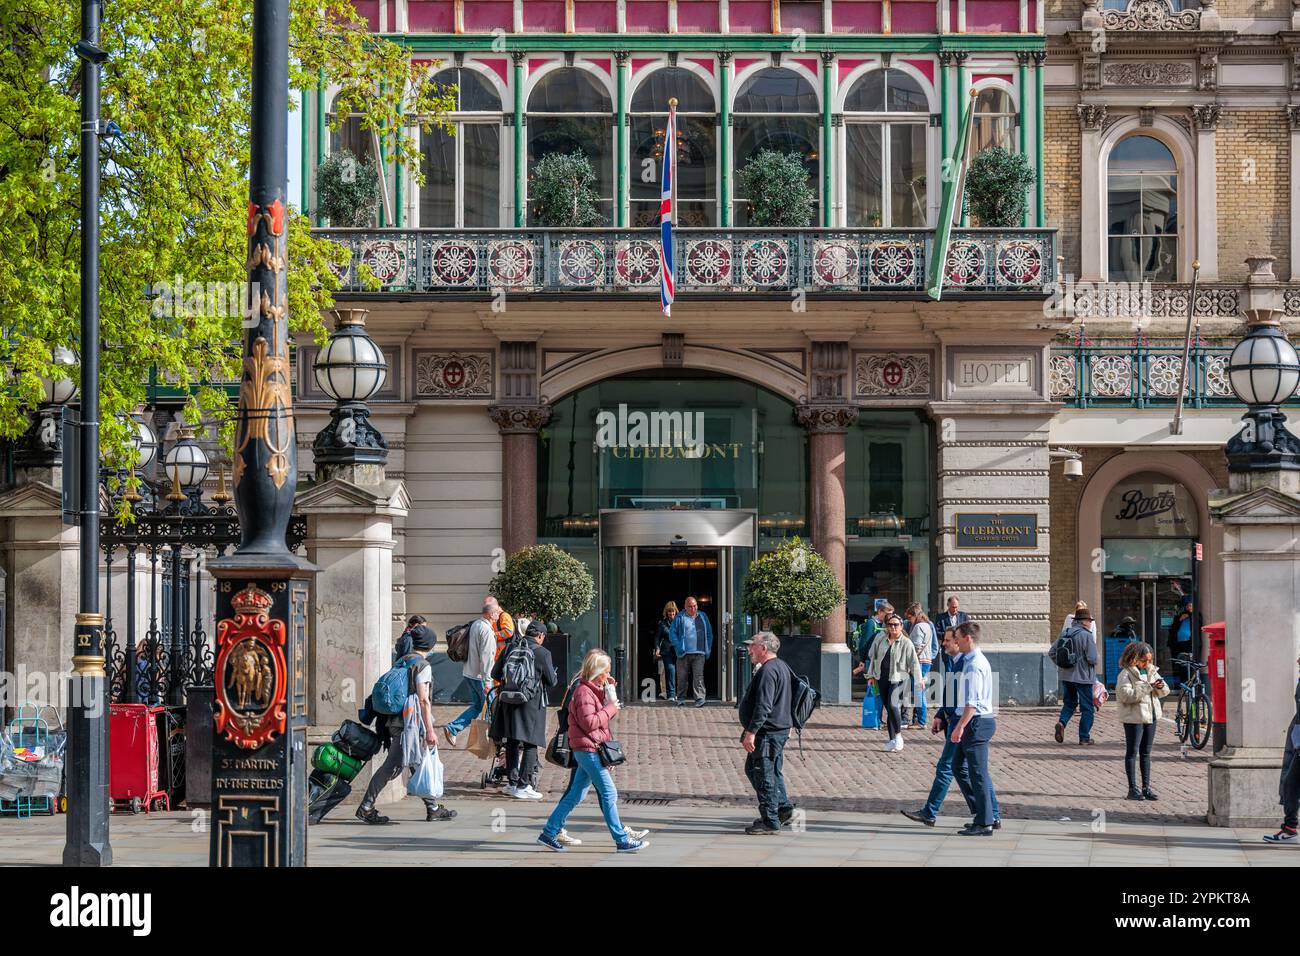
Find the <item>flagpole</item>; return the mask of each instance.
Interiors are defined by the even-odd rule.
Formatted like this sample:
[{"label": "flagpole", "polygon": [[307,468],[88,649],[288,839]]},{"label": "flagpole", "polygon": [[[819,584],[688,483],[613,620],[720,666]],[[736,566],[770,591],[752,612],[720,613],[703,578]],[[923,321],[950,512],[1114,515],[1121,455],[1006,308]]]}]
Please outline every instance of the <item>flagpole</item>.
[{"label": "flagpole", "polygon": [[972,89],[961,123],[952,157],[946,160],[949,168],[941,173],[943,184],[941,204],[926,279],[926,293],[937,302],[941,297],[948,249],[950,244],[954,213],[959,210],[961,194],[964,186],[975,100],[979,93]]}]

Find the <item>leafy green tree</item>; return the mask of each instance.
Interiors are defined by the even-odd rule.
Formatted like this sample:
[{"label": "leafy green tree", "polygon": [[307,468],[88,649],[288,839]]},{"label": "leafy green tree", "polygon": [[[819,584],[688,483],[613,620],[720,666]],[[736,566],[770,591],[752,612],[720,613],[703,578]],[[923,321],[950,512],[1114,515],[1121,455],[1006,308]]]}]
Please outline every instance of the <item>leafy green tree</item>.
[{"label": "leafy green tree", "polygon": [[[249,150],[252,0],[113,0],[104,4],[101,44],[109,55],[102,74],[102,118],[121,132],[102,136],[101,236],[102,430],[105,452],[129,460],[127,415],[142,402],[152,366],[160,379],[192,391],[186,417],[225,422],[228,442],[232,411],[225,391],[203,383],[234,380],[239,372],[242,297],[236,294],[246,277],[246,217]],[[0,368],[7,370],[0,396],[0,439],[21,435],[40,396],[40,376],[52,372],[52,350],[59,345],[79,347],[79,228],[80,70],[72,48],[80,35],[80,5],[62,0],[0,0],[0,325]],[[378,132],[390,157],[419,173],[415,126],[437,124],[450,107],[450,91],[431,83],[400,46],[370,34],[348,0],[291,0],[291,89],[316,88],[319,79],[343,89],[333,106],[336,117],[359,113],[361,128]],[[309,220],[294,210],[288,226],[288,308],[292,328],[323,337],[322,313],[339,283],[332,269],[348,256],[341,246],[311,235]],[[177,277],[184,288],[231,287],[221,314],[176,305]]]},{"label": "leafy green tree", "polygon": [[511,613],[534,616],[549,623],[578,617],[591,608],[595,598],[595,584],[584,563],[554,545],[544,544],[521,549],[507,559],[503,570],[493,578],[488,591]]},{"label": "leafy green tree", "polygon": [[1000,147],[991,147],[980,151],[971,162],[966,181],[966,196],[971,215],[976,218],[980,226],[1001,228],[1018,227],[1023,223],[1027,207],[1027,191],[1035,182],[1035,175],[1024,155],[1011,153]]},{"label": "leafy green tree", "polygon": [[804,228],[812,224],[815,196],[805,165],[798,154],[764,149],[748,161],[737,175],[738,191],[750,201],[750,225],[762,227]]},{"label": "leafy green tree", "polygon": [[845,593],[825,559],[808,544],[795,537],[751,562],[745,580],[742,599],[743,610],[767,621],[787,621],[789,635],[796,634],[796,624],[823,619],[845,601]]},{"label": "leafy green tree", "polygon": [[597,226],[604,222],[599,195],[595,187],[597,176],[589,160],[580,150],[569,153],[551,153],[537,163],[530,177],[529,198],[536,221],[543,226],[571,228]]}]

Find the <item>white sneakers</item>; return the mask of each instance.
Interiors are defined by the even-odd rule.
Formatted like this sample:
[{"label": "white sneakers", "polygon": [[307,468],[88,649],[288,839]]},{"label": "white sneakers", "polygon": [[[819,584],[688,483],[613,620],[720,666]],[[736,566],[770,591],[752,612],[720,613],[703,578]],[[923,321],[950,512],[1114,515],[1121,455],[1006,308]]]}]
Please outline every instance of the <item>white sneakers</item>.
[{"label": "white sneakers", "polygon": [[903,750],[905,745],[903,737],[899,734],[887,742],[883,749],[887,752],[895,752]]},{"label": "white sneakers", "polygon": [[531,785],[520,788],[507,785],[503,791],[506,795],[519,799],[534,800],[538,800],[542,799],[543,795],[531,787]]},{"label": "white sneakers", "polygon": [[565,829],[561,829],[556,838],[557,842],[567,846],[578,846],[582,845],[581,839],[569,835]]}]

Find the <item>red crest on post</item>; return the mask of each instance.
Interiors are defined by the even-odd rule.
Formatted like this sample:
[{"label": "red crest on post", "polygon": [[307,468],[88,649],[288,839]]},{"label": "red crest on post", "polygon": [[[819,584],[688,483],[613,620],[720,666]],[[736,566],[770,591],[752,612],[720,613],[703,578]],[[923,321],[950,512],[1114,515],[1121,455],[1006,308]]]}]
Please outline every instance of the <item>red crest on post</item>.
[{"label": "red crest on post", "polygon": [[269,593],[250,583],[230,601],[236,616],[217,622],[217,654],[214,674],[216,731],[241,749],[258,749],[286,730],[286,703],[285,622],[269,618],[275,602]]}]

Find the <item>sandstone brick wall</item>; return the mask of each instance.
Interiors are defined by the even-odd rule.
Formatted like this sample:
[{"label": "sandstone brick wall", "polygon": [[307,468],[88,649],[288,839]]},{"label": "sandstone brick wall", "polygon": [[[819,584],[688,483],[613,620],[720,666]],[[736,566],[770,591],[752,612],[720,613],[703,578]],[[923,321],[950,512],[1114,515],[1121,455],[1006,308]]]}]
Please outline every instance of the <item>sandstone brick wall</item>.
[{"label": "sandstone brick wall", "polygon": [[1080,274],[1080,234],[1081,185],[1080,126],[1076,109],[1071,106],[1045,108],[1044,147],[1045,187],[1044,194],[1046,227],[1058,229],[1059,254],[1064,256],[1064,273],[1076,276]]},{"label": "sandstone brick wall", "polygon": [[[1221,18],[1269,18],[1286,19],[1290,17],[1291,7],[1289,0],[1219,0],[1216,6]],[[1047,9],[1050,17],[1051,5]]]},{"label": "sandstone brick wall", "polygon": [[1080,17],[1084,7],[1080,0],[1046,0],[1045,15],[1047,19],[1076,19]]},{"label": "sandstone brick wall", "polygon": [[1272,254],[1278,258],[1273,267],[1277,276],[1285,280],[1291,273],[1289,254],[1289,192],[1290,134],[1288,118],[1282,109],[1223,111],[1216,135],[1218,192],[1218,239],[1219,273],[1222,280],[1242,280],[1249,274],[1244,261],[1248,255]]},{"label": "sandstone brick wall", "polygon": [[[1051,618],[1058,629],[1079,598],[1078,535],[1078,507],[1084,489],[1098,469],[1110,459],[1122,453],[1121,448],[1088,448],[1083,451],[1084,476],[1080,481],[1067,481],[1059,467],[1052,468],[1049,500],[1051,528],[1050,598]],[[1184,452],[1203,466],[1214,479],[1216,487],[1227,487],[1228,479],[1225,460],[1222,452],[1216,450]],[[1205,528],[1200,534],[1205,541]]]}]

